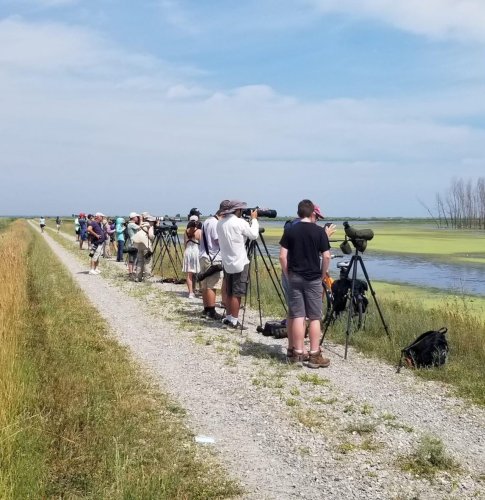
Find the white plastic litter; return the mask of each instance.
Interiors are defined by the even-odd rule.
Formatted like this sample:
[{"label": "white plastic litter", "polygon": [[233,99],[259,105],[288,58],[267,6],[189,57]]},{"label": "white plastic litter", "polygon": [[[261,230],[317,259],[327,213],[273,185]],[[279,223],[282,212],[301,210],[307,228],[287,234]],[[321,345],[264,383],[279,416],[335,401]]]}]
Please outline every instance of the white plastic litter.
[{"label": "white plastic litter", "polygon": [[203,444],[213,444],[215,443],[215,439],[213,437],[207,436],[199,435],[195,437],[195,441],[198,443]]}]

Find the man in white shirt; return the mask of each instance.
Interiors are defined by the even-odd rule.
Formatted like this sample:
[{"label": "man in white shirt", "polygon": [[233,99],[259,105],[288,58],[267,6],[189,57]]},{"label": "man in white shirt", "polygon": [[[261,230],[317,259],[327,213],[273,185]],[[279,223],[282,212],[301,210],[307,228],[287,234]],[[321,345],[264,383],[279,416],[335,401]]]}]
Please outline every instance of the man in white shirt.
[{"label": "man in white shirt", "polygon": [[226,307],[227,313],[223,323],[235,329],[242,328],[238,320],[241,298],[246,295],[249,278],[249,261],[245,244],[247,239],[256,240],[259,234],[259,224],[257,220],[258,215],[257,210],[251,211],[251,224],[242,218],[242,211],[247,207],[247,203],[236,200],[230,200],[225,210],[220,213],[225,217],[217,222],[217,231],[223,266],[225,274],[227,299]]}]

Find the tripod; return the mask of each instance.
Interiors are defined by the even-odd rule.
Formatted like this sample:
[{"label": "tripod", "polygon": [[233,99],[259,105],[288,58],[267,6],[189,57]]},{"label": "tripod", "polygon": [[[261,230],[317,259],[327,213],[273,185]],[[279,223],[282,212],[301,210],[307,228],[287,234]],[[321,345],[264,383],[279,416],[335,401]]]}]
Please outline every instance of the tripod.
[{"label": "tripod", "polygon": [[[164,260],[167,256],[170,264],[175,276],[175,282],[177,283],[181,282],[179,272],[182,267],[182,254],[180,238],[177,232],[177,225],[163,227],[157,229],[153,253],[156,256],[153,265],[154,269],[158,264],[159,266],[161,277],[161,282],[173,280],[166,280],[164,277]],[[159,248],[158,255],[156,252],[157,248]]]},{"label": "tripod", "polygon": [[254,263],[254,273],[256,289],[256,297],[258,306],[259,318],[259,327],[262,328],[262,316],[261,293],[259,269],[259,258],[261,259],[286,314],[287,309],[286,302],[284,298],[284,293],[280,278],[276,270],[265,240],[263,236],[264,228],[260,228],[260,237],[264,250],[264,254],[257,239],[246,242],[246,249],[249,261],[249,270],[248,268],[249,278],[248,287],[244,299],[244,304],[243,315],[241,325],[241,333],[243,329],[245,317],[248,292],[252,296],[252,283],[251,272],[252,266]]},{"label": "tripod", "polygon": [[[346,274],[347,279],[352,269],[351,285],[349,289],[350,295],[348,295],[347,306],[347,320],[346,335],[344,359],[347,359],[348,347],[351,331],[352,317],[356,294],[357,269],[359,265],[362,271],[377,308],[382,324],[388,337],[390,338],[390,334],[389,329],[385,321],[375,293],[361,255],[357,247],[350,260]],[[323,333],[319,344],[322,345],[326,334],[334,315],[334,306],[332,302],[331,311],[325,316]],[[361,326],[359,321],[359,327]]]}]

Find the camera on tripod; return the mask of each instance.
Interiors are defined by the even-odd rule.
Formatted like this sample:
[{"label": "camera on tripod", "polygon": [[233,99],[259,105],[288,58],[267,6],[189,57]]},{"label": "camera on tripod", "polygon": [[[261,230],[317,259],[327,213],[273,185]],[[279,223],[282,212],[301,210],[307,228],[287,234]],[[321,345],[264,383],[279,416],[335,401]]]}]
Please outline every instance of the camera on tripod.
[{"label": "camera on tripod", "polygon": [[154,228],[154,232],[155,236],[159,236],[164,234],[171,235],[176,235],[178,230],[178,227],[176,223],[172,219],[171,224],[168,224],[164,221],[167,219],[162,218],[162,219]]},{"label": "camera on tripod", "polygon": [[252,212],[255,210],[257,211],[258,217],[275,218],[277,217],[277,211],[272,209],[261,209],[258,207],[254,207],[256,208],[247,208],[242,211],[243,218],[244,217],[250,217]]},{"label": "camera on tripod", "polygon": [[372,229],[357,229],[349,224],[346,220],[343,224],[346,236],[345,241],[341,243],[340,248],[343,253],[348,255],[352,253],[352,250],[348,242],[350,240],[357,251],[364,252],[367,246],[367,242],[373,239],[374,233]]}]

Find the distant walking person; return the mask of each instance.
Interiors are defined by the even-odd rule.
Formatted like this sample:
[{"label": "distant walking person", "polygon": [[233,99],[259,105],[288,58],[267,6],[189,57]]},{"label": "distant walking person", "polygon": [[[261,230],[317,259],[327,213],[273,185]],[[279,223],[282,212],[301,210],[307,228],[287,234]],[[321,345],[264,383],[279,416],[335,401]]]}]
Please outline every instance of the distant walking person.
[{"label": "distant walking person", "polygon": [[57,216],[56,219],[56,223],[57,233],[61,232],[60,231],[61,224],[61,220],[59,216]]},{"label": "distant walking person", "polygon": [[39,222],[40,228],[42,233],[44,233],[44,229],[46,224],[45,218],[42,216],[41,218],[40,216]]}]

